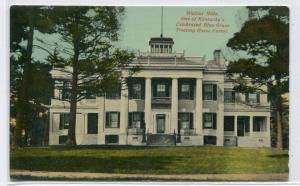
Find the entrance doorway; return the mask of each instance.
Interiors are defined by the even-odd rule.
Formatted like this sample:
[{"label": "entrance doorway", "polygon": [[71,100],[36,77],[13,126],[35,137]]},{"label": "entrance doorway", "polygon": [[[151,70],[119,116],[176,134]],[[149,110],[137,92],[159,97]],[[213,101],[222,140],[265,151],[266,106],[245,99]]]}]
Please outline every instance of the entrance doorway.
[{"label": "entrance doorway", "polygon": [[251,119],[247,116],[238,116],[237,123],[237,135],[240,136],[248,136],[249,134],[249,119]]},{"label": "entrance doorway", "polygon": [[156,117],[156,127],[157,133],[165,133],[165,127],[166,119],[166,115],[164,114],[157,114]]}]

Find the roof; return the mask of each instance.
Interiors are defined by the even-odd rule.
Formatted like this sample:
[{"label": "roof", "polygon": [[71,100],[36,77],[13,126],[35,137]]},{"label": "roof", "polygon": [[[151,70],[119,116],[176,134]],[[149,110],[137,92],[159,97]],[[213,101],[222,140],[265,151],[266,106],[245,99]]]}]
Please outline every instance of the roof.
[{"label": "roof", "polygon": [[174,44],[173,38],[167,37],[154,37],[150,38],[149,44],[150,44],[154,42],[157,43],[155,42],[165,43],[169,43]]}]

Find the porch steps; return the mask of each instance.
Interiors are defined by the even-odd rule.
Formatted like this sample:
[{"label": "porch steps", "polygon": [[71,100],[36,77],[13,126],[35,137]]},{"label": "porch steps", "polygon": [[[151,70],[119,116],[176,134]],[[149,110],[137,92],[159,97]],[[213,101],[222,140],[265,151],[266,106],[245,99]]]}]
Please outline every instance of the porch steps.
[{"label": "porch steps", "polygon": [[170,134],[148,134],[147,137],[147,145],[152,146],[175,146],[175,142],[174,135]]}]

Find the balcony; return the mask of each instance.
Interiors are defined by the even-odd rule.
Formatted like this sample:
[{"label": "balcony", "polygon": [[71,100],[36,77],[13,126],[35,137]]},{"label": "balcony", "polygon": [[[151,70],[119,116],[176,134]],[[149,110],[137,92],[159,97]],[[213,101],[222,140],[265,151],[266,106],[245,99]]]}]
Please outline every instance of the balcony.
[{"label": "balcony", "polygon": [[152,100],[152,104],[157,104],[170,105],[171,103],[171,97],[153,97]]},{"label": "balcony", "polygon": [[180,129],[180,131],[181,135],[186,136],[195,136],[196,134],[196,129]]},{"label": "balcony", "polygon": [[128,128],[128,134],[131,135],[143,135],[144,131],[144,129],[140,128]]}]

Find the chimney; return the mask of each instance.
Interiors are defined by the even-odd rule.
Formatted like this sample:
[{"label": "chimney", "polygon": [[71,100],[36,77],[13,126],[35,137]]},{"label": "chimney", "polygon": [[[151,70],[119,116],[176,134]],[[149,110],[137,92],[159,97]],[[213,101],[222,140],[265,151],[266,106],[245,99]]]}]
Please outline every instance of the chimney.
[{"label": "chimney", "polygon": [[220,62],[221,56],[221,50],[220,49],[216,49],[215,51],[214,49],[213,56],[214,56],[214,60],[218,63]]}]

